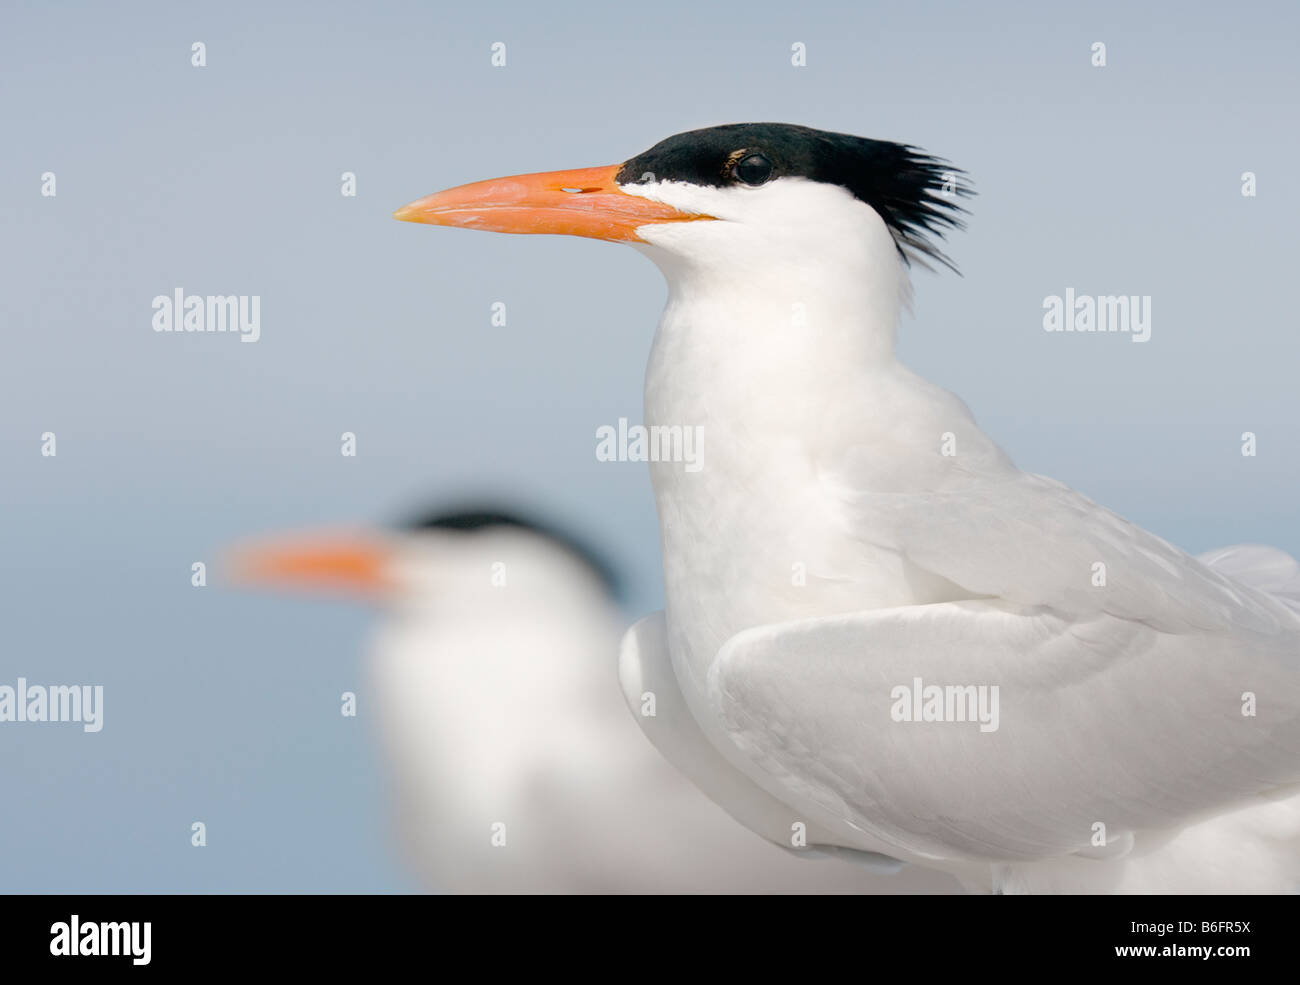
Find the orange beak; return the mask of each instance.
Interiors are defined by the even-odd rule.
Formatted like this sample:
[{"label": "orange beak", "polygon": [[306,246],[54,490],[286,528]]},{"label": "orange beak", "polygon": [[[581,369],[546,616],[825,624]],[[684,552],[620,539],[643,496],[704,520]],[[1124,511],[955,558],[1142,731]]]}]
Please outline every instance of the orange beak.
[{"label": "orange beak", "polygon": [[513,176],[467,184],[431,195],[398,209],[393,216],[399,220],[511,233],[562,234],[622,242],[640,240],[636,229],[651,224],[712,219],[707,215],[680,213],[676,208],[623,192],[615,181],[622,165],[593,168]]},{"label": "orange beak", "polygon": [[281,539],[243,546],[234,550],[227,566],[235,583],[282,586],[366,597],[379,596],[394,585],[389,569],[393,550],[378,537],[359,534],[329,534]]}]

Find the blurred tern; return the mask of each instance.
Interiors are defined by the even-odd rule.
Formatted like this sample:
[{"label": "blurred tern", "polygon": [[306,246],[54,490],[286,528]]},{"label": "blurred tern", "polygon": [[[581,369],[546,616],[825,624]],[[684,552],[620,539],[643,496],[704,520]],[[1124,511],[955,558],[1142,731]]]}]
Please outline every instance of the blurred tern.
[{"label": "blurred tern", "polygon": [[243,581],[340,591],[376,602],[386,611],[368,661],[374,701],[394,784],[400,834],[424,884],[444,892],[827,892],[940,891],[957,888],[938,874],[916,870],[893,877],[838,860],[810,864],[749,835],[737,840],[735,823],[675,771],[638,733],[619,697],[614,658],[622,622],[611,595],[614,579],[599,558],[572,538],[506,512],[475,510],[438,513],[405,532],[320,535],[265,542],[240,551],[236,567]]},{"label": "blurred tern", "polygon": [[[1268,547],[1237,547],[1197,560],[1055,481],[1019,471],[955,396],[909,372],[894,356],[896,328],[910,294],[909,264],[952,266],[938,241],[962,221],[963,173],[911,146],[781,124],[738,124],[678,134],[621,165],[482,181],[426,197],[394,213],[400,220],[517,233],[560,233],[630,243],[655,260],[670,287],[645,376],[645,423],[703,427],[710,454],[698,473],[664,461],[650,465],[660,521],[667,610],[640,622],[625,638],[620,668],[629,699],[657,687],[661,709],[675,697],[683,714],[640,723],[663,753],[745,825],[783,844],[792,823],[805,823],[817,843],[891,856],[951,871],[973,888],[995,891],[1284,891],[1300,883],[1300,631],[1300,573],[1293,558]],[[1000,700],[996,729],[971,721],[968,704],[986,693]]]}]

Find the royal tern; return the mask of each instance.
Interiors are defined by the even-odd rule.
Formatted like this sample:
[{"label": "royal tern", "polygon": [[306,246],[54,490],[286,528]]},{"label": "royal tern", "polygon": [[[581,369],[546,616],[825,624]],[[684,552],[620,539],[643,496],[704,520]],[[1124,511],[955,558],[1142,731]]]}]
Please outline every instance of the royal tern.
[{"label": "royal tern", "polygon": [[236,553],[233,567],[243,581],[341,591],[382,605],[385,616],[369,653],[370,691],[358,695],[359,706],[372,708],[380,726],[394,788],[399,830],[423,882],[444,892],[888,892],[956,889],[949,879],[917,869],[892,876],[839,860],[805,861],[749,835],[737,840],[735,824],[654,751],[629,720],[618,691],[615,660],[622,621],[611,593],[610,569],[572,537],[509,512],[476,508],[438,513],[400,533],[354,532],[281,538],[247,546]]},{"label": "royal tern", "polygon": [[971,886],[996,891],[1277,891],[1300,885],[1300,810],[1292,796],[1300,771],[1300,585],[1295,560],[1276,549],[1245,547],[1197,560],[1054,480],[1019,471],[958,398],[904,368],[893,350],[912,263],[950,265],[938,241],[962,222],[963,173],[911,146],[780,124],[739,124],[677,134],[620,165],[489,180],[433,194],[394,213],[407,221],[517,233],[561,233],[630,243],[654,259],[670,288],[645,378],[646,424],[702,428],[708,454],[695,472],[661,460],[650,467],[660,521],[666,608],[628,633],[620,665],[631,697],[648,681],[673,692],[686,714],[643,726],[668,757],[744,824],[780,843],[792,811],[822,842],[947,869]]}]

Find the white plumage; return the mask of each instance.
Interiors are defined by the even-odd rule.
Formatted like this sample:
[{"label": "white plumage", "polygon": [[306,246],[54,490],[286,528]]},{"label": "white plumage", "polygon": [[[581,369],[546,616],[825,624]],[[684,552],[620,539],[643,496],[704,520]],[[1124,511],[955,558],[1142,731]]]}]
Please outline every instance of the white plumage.
[{"label": "white plumage", "polygon": [[471,530],[433,528],[380,537],[313,538],[246,550],[241,568],[248,578],[332,589],[365,589],[384,610],[367,658],[370,684],[359,703],[381,736],[399,845],[423,884],[434,891],[460,893],[647,892],[837,893],[951,891],[957,887],[941,874],[916,870],[893,877],[845,860],[804,860],[743,831],[652,748],[629,719],[619,695],[616,658],[621,621],[617,607],[596,572],[566,545],[529,527],[494,524]]},{"label": "white plumage", "polygon": [[[501,178],[435,193],[396,212],[410,221],[523,233],[556,232],[633,243],[661,267],[670,288],[645,375],[645,424],[700,434],[691,467],[659,459],[650,468],[660,518],[666,607],[626,635],[619,667],[630,704],[651,690],[672,714],[641,723],[652,743],[738,820],[780,845],[801,830],[818,846],[881,854],[946,870],[980,891],[1270,891],[1297,884],[1296,782],[1300,780],[1300,582],[1295,561],[1271,548],[1235,547],[1198,561],[1053,480],[1020,472],[956,397],[901,366],[893,352],[900,312],[911,296],[905,261],[948,263],[933,238],[959,224],[962,173],[912,147],[784,124],[725,125],[672,136],[620,166]],[[947,332],[995,331],[992,312],[975,312]],[[985,702],[976,723],[962,700]]]},{"label": "white plumage", "polygon": [[[706,466],[694,475],[664,462],[652,467],[664,549],[667,657],[700,731],[732,767],[839,844],[948,869],[975,886],[969,863],[988,864],[988,885],[1005,890],[1275,890],[1299,883],[1297,810],[1287,787],[1300,779],[1300,615],[1295,562],[1280,551],[1236,547],[1200,562],[1051,479],[1020,473],[956,399],[898,364],[892,345],[907,276],[880,216],[840,188],[793,178],[758,189],[713,189],[662,181],[627,189],[722,221],[645,227],[639,232],[669,281],[669,300],[656,337],[646,381],[647,423],[703,426]],[[947,685],[998,686],[1002,720],[996,733],[953,722],[892,721],[890,691],[917,678]],[[664,654],[643,654],[634,635],[623,666],[664,661]]]},{"label": "white plumage", "polygon": [[846,862],[803,860],[740,830],[645,742],[619,700],[616,661],[620,616],[603,586],[584,565],[556,543],[525,529],[488,527],[476,532],[431,531],[410,537],[400,556],[399,587],[371,650],[371,664],[404,839],[430,887],[451,892],[852,892],[944,891],[948,886],[938,875],[915,872],[892,878]]}]

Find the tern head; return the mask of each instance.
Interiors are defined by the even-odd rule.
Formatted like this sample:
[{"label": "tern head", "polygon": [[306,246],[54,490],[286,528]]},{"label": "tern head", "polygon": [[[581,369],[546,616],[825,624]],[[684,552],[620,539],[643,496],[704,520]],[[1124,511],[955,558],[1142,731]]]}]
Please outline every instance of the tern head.
[{"label": "tern head", "polygon": [[300,589],[372,602],[405,618],[466,621],[563,605],[575,599],[613,596],[618,589],[610,567],[579,540],[552,527],[505,510],[478,507],[430,513],[392,532],[357,530],[322,532],[261,540],[236,549],[230,567],[238,582]]},{"label": "tern head", "polygon": [[677,134],[625,162],[611,166],[513,176],[460,186],[417,200],[393,213],[400,220],[502,232],[566,234],[642,245],[658,261],[738,264],[768,256],[814,256],[849,250],[873,257],[893,255],[904,263],[934,261],[953,267],[938,245],[946,230],[962,226],[960,200],[971,193],[961,171],[911,146],[787,124],[757,123],[719,126]]}]

